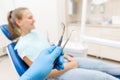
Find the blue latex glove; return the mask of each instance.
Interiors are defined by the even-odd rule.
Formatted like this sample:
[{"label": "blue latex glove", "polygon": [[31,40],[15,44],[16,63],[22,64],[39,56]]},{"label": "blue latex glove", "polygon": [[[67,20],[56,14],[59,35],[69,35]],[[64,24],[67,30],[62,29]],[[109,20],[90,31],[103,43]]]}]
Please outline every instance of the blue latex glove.
[{"label": "blue latex glove", "polygon": [[60,56],[55,60],[54,67],[52,68],[59,70],[65,69],[64,68],[64,64],[63,66],[64,59],[62,54],[61,56]]},{"label": "blue latex glove", "polygon": [[[63,69],[64,68],[63,63],[63,53],[64,55],[62,48],[57,46],[53,46],[48,49],[41,52],[40,54],[33,63],[30,67],[20,78],[20,80],[44,80],[46,78],[53,68],[53,66],[55,66],[54,68],[58,69],[59,70]],[[55,61],[56,58],[58,58],[58,62],[54,65],[54,61]]]},{"label": "blue latex glove", "polygon": [[[54,61],[54,65],[53,69],[62,70],[64,69],[64,64],[63,66],[64,59],[63,55],[64,55],[63,51],[62,54]],[[52,46],[55,46],[55,44],[52,44]]]}]

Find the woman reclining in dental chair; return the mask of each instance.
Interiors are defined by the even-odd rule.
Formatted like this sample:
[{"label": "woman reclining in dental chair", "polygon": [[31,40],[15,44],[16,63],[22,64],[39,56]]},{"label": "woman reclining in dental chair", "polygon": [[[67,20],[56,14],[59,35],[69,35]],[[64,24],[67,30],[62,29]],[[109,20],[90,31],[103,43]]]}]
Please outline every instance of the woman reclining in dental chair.
[{"label": "woman reclining in dental chair", "polygon": [[[42,34],[36,31],[35,28],[34,24],[35,20],[33,18],[32,13],[28,10],[30,9],[24,8],[17,8],[17,9],[10,11],[10,12],[8,16],[8,28],[12,36],[12,40],[19,38],[15,47],[16,50],[18,51],[19,55],[28,66],[31,66],[35,59],[38,57],[39,53],[45,49],[50,47],[50,45],[46,37]],[[55,78],[53,79],[62,80],[119,80],[119,79],[111,75],[120,75],[120,66],[115,65],[111,64],[108,64],[100,61],[92,60],[86,58],[78,57],[72,57],[66,54],[64,56],[64,61],[65,61],[64,65],[64,69],[62,70],[53,69],[49,75],[48,75],[47,79],[49,80]],[[38,66],[41,66],[41,64],[38,64]],[[38,74],[37,76],[39,76]]]}]

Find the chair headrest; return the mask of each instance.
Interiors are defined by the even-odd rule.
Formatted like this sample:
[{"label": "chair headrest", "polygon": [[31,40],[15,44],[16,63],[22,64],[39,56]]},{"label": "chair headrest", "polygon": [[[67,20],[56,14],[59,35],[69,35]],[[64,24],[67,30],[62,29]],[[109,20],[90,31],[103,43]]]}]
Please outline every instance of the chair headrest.
[{"label": "chair headrest", "polygon": [[6,24],[2,24],[4,25],[0,25],[0,28],[1,30],[4,34],[9,40],[12,40],[12,36],[11,36],[9,31],[8,30],[8,25]]}]

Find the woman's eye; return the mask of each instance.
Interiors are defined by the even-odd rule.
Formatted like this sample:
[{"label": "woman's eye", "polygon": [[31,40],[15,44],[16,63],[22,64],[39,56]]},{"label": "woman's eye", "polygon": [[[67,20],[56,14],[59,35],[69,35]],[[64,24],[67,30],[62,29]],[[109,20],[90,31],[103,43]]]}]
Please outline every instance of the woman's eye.
[{"label": "woman's eye", "polygon": [[32,19],[32,17],[29,17],[29,19]]},{"label": "woman's eye", "polygon": [[33,19],[32,15],[31,17],[30,15],[29,19]]}]

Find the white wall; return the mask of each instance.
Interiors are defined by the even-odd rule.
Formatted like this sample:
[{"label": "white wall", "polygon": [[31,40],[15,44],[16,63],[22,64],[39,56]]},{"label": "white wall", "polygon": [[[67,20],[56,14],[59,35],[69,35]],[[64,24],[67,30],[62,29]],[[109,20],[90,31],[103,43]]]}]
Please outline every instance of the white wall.
[{"label": "white wall", "polygon": [[[0,25],[5,24],[7,24],[7,16],[8,12],[14,8],[14,4],[13,0],[0,0]],[[6,35],[5,37],[1,30],[0,29],[0,55],[4,53],[3,52],[2,48],[6,46],[6,45],[10,43],[10,42],[6,37]]]},{"label": "white wall", "polygon": [[13,9],[14,5],[14,4],[13,0],[0,0],[0,25],[3,24],[7,23],[7,15],[10,10]]},{"label": "white wall", "polygon": [[59,0],[15,0],[15,7],[20,7],[20,6],[24,7],[28,7],[32,12],[36,21],[36,28],[40,30],[41,32],[45,32],[48,31],[50,39],[52,42],[56,42],[58,34],[58,20],[57,5],[57,1]]}]

